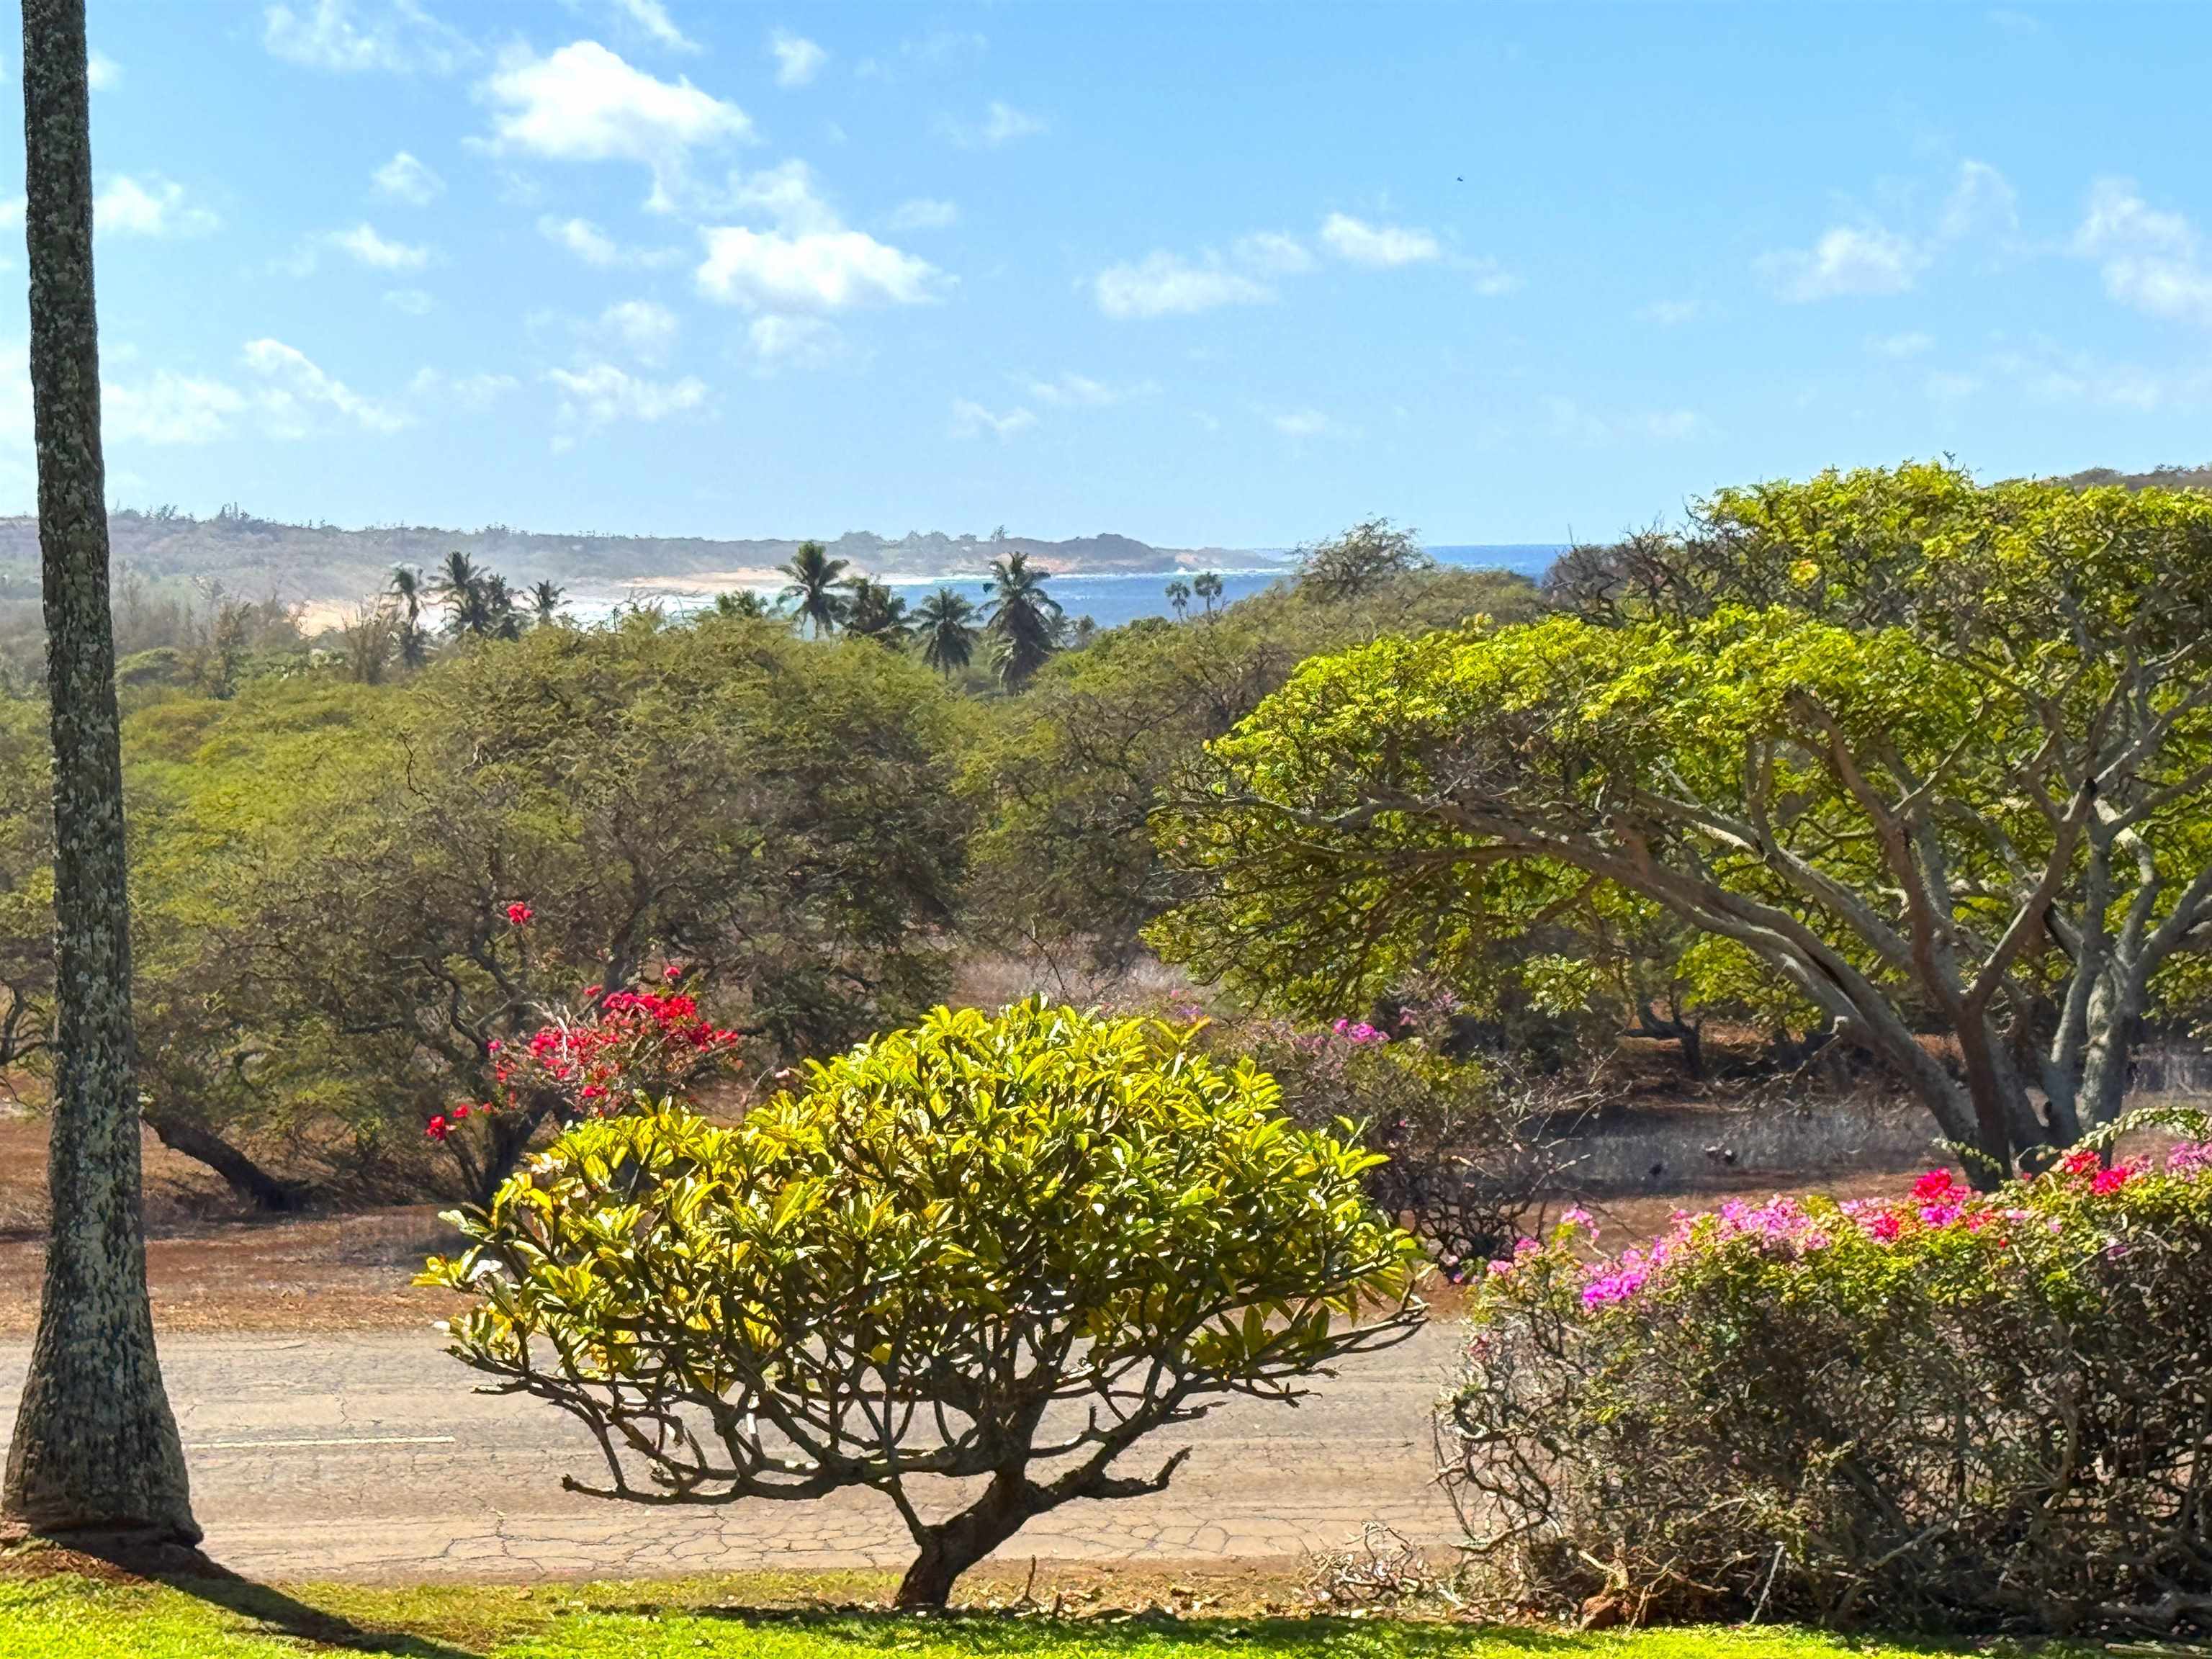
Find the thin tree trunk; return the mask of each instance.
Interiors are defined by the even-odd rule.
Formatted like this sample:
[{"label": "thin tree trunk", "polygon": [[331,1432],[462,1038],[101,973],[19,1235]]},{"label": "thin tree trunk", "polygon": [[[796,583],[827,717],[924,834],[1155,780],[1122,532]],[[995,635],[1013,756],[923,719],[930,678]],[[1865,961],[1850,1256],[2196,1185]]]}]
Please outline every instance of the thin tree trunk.
[{"label": "thin tree trunk", "polygon": [[148,1295],[140,1203],[139,1115],[134,1084],[127,889],[109,580],[93,263],[94,222],[83,0],[23,0],[29,331],[52,742],[57,934],[57,1058],[49,1176],[52,1213],[39,1326],[9,1455],[0,1510],[39,1532],[97,1531],[196,1544],[184,1457],[156,1358]]}]

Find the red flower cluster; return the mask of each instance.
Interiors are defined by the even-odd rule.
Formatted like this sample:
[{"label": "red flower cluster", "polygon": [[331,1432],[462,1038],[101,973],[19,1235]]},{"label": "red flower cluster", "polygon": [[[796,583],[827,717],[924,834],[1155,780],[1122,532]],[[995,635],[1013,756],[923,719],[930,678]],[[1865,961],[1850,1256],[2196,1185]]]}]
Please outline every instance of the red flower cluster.
[{"label": "red flower cluster", "polygon": [[585,988],[587,1013],[542,1026],[520,1045],[488,1044],[493,1056],[494,1097],[458,1105],[428,1121],[425,1133],[441,1141],[471,1115],[495,1115],[535,1109],[563,1121],[618,1112],[635,1101],[685,1098],[695,1082],[735,1052],[741,1035],[701,1017],[696,1000],[679,988],[683,969],[672,967],[664,976],[677,988],[623,990],[600,996],[596,988]]},{"label": "red flower cluster", "polygon": [[506,918],[511,925],[520,927],[526,925],[533,919],[534,912],[526,903],[518,902],[507,904],[505,910]]}]

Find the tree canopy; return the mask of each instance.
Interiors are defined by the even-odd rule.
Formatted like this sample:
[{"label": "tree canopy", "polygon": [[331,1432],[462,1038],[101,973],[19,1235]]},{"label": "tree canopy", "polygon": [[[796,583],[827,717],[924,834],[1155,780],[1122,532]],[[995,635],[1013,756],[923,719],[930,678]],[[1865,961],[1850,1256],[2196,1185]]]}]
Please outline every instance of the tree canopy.
[{"label": "tree canopy", "polygon": [[[1745,954],[1881,1057],[1926,1103],[1946,1136],[1981,1153],[1985,1176],[2115,1115],[2143,1015],[2203,945],[2212,884],[2212,499],[2015,483],[1982,489],[1958,471],[1928,465],[1723,493],[1681,536],[1648,538],[1575,592],[1582,613],[1394,640],[1309,664],[1244,725],[1212,746],[1210,774],[1161,824],[1162,849],[1206,885],[1156,936],[1169,953],[1291,1005],[1322,1005],[1528,933],[1597,886],[1628,893]],[[1960,1077],[1920,1036],[1926,1029],[1956,1034]]]}]

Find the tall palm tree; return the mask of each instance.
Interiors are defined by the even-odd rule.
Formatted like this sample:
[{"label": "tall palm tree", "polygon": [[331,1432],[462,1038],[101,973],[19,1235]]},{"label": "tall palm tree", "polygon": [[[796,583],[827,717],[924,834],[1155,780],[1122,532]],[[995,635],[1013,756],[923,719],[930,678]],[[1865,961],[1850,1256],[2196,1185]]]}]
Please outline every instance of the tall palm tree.
[{"label": "tall palm tree", "polygon": [[504,577],[495,573],[487,573],[481,578],[471,630],[483,637],[513,640],[520,638],[525,625],[525,614],[517,597]]},{"label": "tall palm tree", "polygon": [[148,1294],[141,1202],[140,1110],[136,1079],[125,838],[101,434],[87,42],[83,0],[24,0],[21,77],[25,108],[29,347],[52,741],[56,1019],[48,1182],[51,1211],[39,1319],[8,1455],[0,1514],[41,1532],[134,1534],[149,1541],[197,1543],[185,1457],[158,1364]]},{"label": "tall palm tree", "polygon": [[425,592],[425,581],[422,573],[414,566],[395,565],[388,584],[388,591],[404,607],[406,621],[410,623],[418,623]]},{"label": "tall palm tree", "polygon": [[563,600],[564,590],[548,578],[537,582],[531,590],[529,599],[534,621],[541,626],[551,623],[557,618]]},{"label": "tall palm tree", "polygon": [[1165,585],[1164,592],[1179,621],[1184,617],[1192,597],[1192,589],[1188,583],[1179,578],[1170,580]]},{"label": "tall palm tree", "polygon": [[483,577],[469,556],[459,550],[451,550],[428,585],[426,592],[436,599],[447,612],[448,631],[454,635],[485,632],[483,608]]},{"label": "tall palm tree", "polygon": [[845,607],[840,590],[849,562],[830,557],[822,544],[811,540],[801,543],[791,560],[780,568],[790,580],[779,598],[794,603],[798,615],[810,622],[816,639],[836,629],[842,619]]},{"label": "tall palm tree", "polygon": [[1060,647],[1063,620],[1062,607],[1044,591],[1048,574],[1030,565],[1025,554],[1017,550],[993,564],[990,597],[985,607],[985,631],[994,643],[1001,684],[1012,690],[1023,685]]},{"label": "tall palm tree", "polygon": [[972,602],[950,586],[944,586],[915,608],[914,621],[925,662],[948,678],[955,671],[965,668],[971,659],[977,631],[972,623],[977,610]]},{"label": "tall palm tree", "polygon": [[1210,616],[1217,601],[1222,598],[1224,585],[1218,574],[1207,572],[1200,574],[1192,579],[1191,590],[1203,601],[1206,613]]},{"label": "tall palm tree", "polygon": [[848,597],[845,602],[845,630],[850,635],[869,638],[894,647],[905,644],[912,626],[904,600],[894,594],[889,586],[862,576],[848,582]]}]

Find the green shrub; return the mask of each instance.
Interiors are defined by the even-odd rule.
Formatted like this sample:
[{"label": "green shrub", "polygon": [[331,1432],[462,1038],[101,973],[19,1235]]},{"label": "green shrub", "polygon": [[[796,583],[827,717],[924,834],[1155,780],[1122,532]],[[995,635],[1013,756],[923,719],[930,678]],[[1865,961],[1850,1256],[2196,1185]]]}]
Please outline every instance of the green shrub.
[{"label": "green shrub", "polygon": [[1604,1597],[1640,1617],[1776,1617],[1958,1629],[2172,1631],[2212,1625],[2212,1146],[2185,1142],[2160,1158],[2109,1166],[2080,1149],[2049,1174],[1976,1198],[1937,1170],[1899,1203],[1778,1200],[1687,1218],[1650,1248],[1603,1258],[1581,1217],[1493,1269],[1476,1292],[1465,1380],[1445,1411],[1448,1470],[1476,1551],[1515,1597],[1557,1607]]},{"label": "green shrub", "polygon": [[1449,1012],[1403,1004],[1387,1028],[1348,1018],[1309,1028],[1282,1018],[1244,1018],[1206,1025],[1200,1039],[1213,1054],[1249,1054],[1280,1087],[1284,1109],[1297,1123],[1320,1129],[1350,1124],[1360,1144],[1380,1157],[1364,1179],[1375,1205],[1410,1228],[1439,1270],[1455,1279],[1507,1252],[1529,1231],[1542,1204],[1548,1109],[1554,1098],[1509,1073],[1444,1054],[1437,1039],[1449,1030]]},{"label": "green shrub", "polygon": [[[424,1279],[473,1292],[479,1304],[452,1326],[458,1358],[584,1420],[607,1455],[606,1496],[667,1504],[811,1498],[857,1485],[890,1495],[921,1551],[900,1592],[902,1605],[941,1605],[958,1573],[1060,1503],[1161,1490],[1184,1453],[1147,1478],[1115,1475],[1114,1460],[1157,1428],[1191,1420],[1231,1393],[1288,1401],[1330,1359],[1405,1337],[1419,1322],[1416,1243],[1370,1208],[1360,1184],[1372,1156],[1287,1120],[1267,1076],[1197,1055],[1170,1028],[1030,1004],[996,1016],[942,1011],[810,1070],[804,1085],[725,1128],[679,1112],[579,1124],[463,1224],[471,1246],[458,1261],[433,1261]],[[930,1476],[986,1478],[955,1515],[926,1521]]]}]

